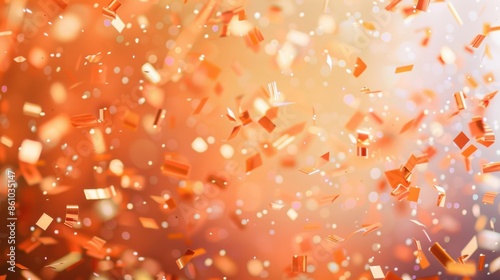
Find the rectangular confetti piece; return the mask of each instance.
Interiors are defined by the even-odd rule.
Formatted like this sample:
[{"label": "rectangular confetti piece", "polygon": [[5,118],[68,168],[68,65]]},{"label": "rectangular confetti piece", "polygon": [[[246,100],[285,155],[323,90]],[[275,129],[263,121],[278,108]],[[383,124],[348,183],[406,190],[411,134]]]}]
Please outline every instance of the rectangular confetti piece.
[{"label": "rectangular confetti piece", "polygon": [[448,264],[451,263],[455,263],[455,261],[451,257],[437,241],[435,244],[430,247],[430,251],[433,255],[443,266],[443,267],[447,268]]},{"label": "rectangular confetti piece", "polygon": [[397,67],[395,71],[396,74],[406,72],[412,71],[413,67],[413,63],[412,65],[408,65]]},{"label": "rectangular confetti piece", "polygon": [[52,217],[45,213],[43,213],[41,217],[40,217],[36,223],[37,226],[44,230],[46,230],[51,223],[52,223],[53,219]]}]

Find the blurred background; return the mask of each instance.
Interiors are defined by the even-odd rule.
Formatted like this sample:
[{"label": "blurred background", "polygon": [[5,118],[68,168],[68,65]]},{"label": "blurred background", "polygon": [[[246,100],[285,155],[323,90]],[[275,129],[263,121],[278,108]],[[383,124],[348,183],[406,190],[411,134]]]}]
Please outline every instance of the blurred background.
[{"label": "blurred background", "polygon": [[[499,144],[490,137],[498,131],[498,99],[492,98],[498,87],[500,44],[498,1],[431,1],[423,12],[418,1],[304,0],[249,1],[229,0],[128,0],[112,1],[48,0],[2,0],[0,7],[0,185],[2,222],[7,219],[8,171],[16,173],[16,261],[20,266],[12,274],[3,260],[1,274],[12,279],[374,279],[376,266],[406,280],[437,275],[438,279],[498,279],[500,235],[495,227],[500,208],[496,195],[500,188],[500,179],[496,173],[483,173],[482,164],[499,161]],[[384,172],[404,166],[412,154],[429,159],[413,168],[405,186],[421,190],[416,201],[398,200]],[[457,261],[465,253],[475,272],[448,272],[428,250],[436,241]],[[477,115],[489,140],[485,144],[469,125]],[[8,254],[8,229],[0,229],[2,256]],[[414,239],[419,241],[430,265],[426,268],[419,260]],[[470,141],[462,147],[453,141],[462,131]],[[440,208],[435,184],[445,190],[445,201]],[[304,265],[292,266],[293,255],[308,257]],[[485,269],[476,269],[481,254],[485,255]],[[397,67],[413,65],[411,71],[396,73]],[[478,149],[469,155],[462,154],[471,144]],[[455,100],[456,92],[463,92],[463,104]],[[194,250],[194,257],[175,261]],[[366,156],[357,155],[359,147],[367,149]],[[482,203],[487,192],[494,201]],[[477,250],[464,250],[469,241]]]}]

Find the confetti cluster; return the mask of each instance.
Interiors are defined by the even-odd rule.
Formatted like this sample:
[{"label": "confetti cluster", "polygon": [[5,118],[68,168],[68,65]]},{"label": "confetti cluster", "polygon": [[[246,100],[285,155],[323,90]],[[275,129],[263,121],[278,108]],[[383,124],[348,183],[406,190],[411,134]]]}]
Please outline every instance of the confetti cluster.
[{"label": "confetti cluster", "polygon": [[261,1],[237,0],[3,0],[0,7],[0,218],[7,226],[0,229],[1,279],[336,279],[422,279],[500,279],[500,233],[496,224],[500,211],[500,146],[498,142],[500,97],[496,97],[499,88],[500,38],[499,2],[494,0],[461,1],[455,0],[283,0]]}]

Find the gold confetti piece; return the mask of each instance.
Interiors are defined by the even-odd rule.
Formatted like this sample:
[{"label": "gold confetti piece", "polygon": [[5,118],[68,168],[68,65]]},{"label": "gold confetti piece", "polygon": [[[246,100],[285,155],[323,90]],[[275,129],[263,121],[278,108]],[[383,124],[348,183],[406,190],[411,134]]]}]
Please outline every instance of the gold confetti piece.
[{"label": "gold confetti piece", "polygon": [[180,179],[184,179],[188,178],[191,166],[188,164],[182,163],[178,161],[174,160],[170,158],[165,158],[164,162],[161,168],[161,170],[164,175],[174,177]]},{"label": "gold confetti piece", "polygon": [[13,145],[13,140],[10,138],[6,136],[1,136],[0,139],[0,143],[4,145],[9,148],[11,148]]},{"label": "gold confetti piece", "polygon": [[474,79],[475,78],[469,75],[466,76],[466,81],[467,81],[469,86],[473,88],[477,88],[478,86],[478,85],[477,81]]},{"label": "gold confetti piece", "polygon": [[70,121],[73,126],[77,128],[83,128],[94,127],[98,125],[99,124],[98,120],[94,115],[90,114],[81,114],[79,115],[75,115],[70,118]]},{"label": "gold confetti piece", "polygon": [[227,115],[226,113],[226,117],[230,120],[228,121],[235,122],[236,122],[236,117],[232,110],[230,108],[226,108],[228,113]]},{"label": "gold confetti piece", "polygon": [[465,257],[462,258],[462,261],[465,262],[467,261],[478,248],[477,236],[473,236],[471,239],[461,251],[460,254]]},{"label": "gold confetti piece", "polygon": [[370,89],[366,87],[362,87],[364,88],[361,88],[360,92],[364,94],[375,94],[382,93],[382,91],[380,90],[370,90]]},{"label": "gold confetti piece", "polygon": [[241,121],[243,126],[247,125],[252,122],[252,119],[251,119],[248,111],[244,111],[246,112],[241,113],[239,117],[240,121]]},{"label": "gold confetti piece", "polygon": [[446,268],[449,263],[455,263],[455,262],[437,241],[436,243],[435,243],[431,246],[429,250],[438,261]]},{"label": "gold confetti piece", "polygon": [[199,102],[196,108],[193,112],[193,115],[196,115],[200,113],[203,109],[206,104],[207,100],[208,102],[208,97],[204,97],[206,98],[202,98]]},{"label": "gold confetti piece", "polygon": [[102,124],[103,123],[109,123],[111,120],[111,118],[109,110],[106,108],[100,108],[99,111],[99,115],[98,122]]},{"label": "gold confetti piece", "polygon": [[155,85],[159,83],[161,80],[161,76],[154,66],[149,63],[146,63],[141,66],[141,71],[147,80],[151,83]]},{"label": "gold confetti piece", "polygon": [[411,219],[409,220],[419,226],[424,227],[426,227],[424,224],[416,220]]},{"label": "gold confetti piece", "polygon": [[168,112],[164,109],[158,109],[157,114],[156,112],[155,118],[153,123],[153,127],[156,128],[160,126],[161,126],[164,121],[166,117],[166,112]]},{"label": "gold confetti piece", "polygon": [[395,7],[403,0],[393,0],[384,8],[388,11],[394,11]]},{"label": "gold confetti piece", "polygon": [[98,63],[102,57],[103,56],[102,52],[98,52],[97,54],[88,55],[84,58],[90,63]]},{"label": "gold confetti piece", "polygon": [[141,223],[144,228],[153,229],[159,229],[159,227],[157,223],[154,219],[146,217],[139,217],[139,219]]},{"label": "gold confetti piece", "polygon": [[59,272],[63,271],[68,270],[76,265],[82,261],[82,256],[80,252],[72,252],[68,254],[59,259],[58,259],[50,264],[45,266],[51,268],[55,271]]},{"label": "gold confetti piece", "polygon": [[416,187],[411,187],[410,186],[409,191],[407,198],[408,201],[417,202],[418,202],[420,192],[420,188]]},{"label": "gold confetti piece", "polygon": [[485,37],[484,35],[480,34],[478,34],[471,43],[470,45],[474,48],[478,48],[481,44],[483,41]]},{"label": "gold confetti piece", "polygon": [[469,142],[469,138],[464,134],[466,133],[461,132],[454,138],[453,142],[461,149]]},{"label": "gold confetti piece", "polygon": [[478,265],[477,266],[477,270],[482,271],[484,269],[485,261],[485,256],[484,254],[480,254],[479,257]]},{"label": "gold confetti piece", "polygon": [[0,33],[0,37],[7,36],[8,36],[12,35],[12,31],[1,31]]},{"label": "gold confetti piece", "polygon": [[384,280],[402,280],[402,278],[397,275],[393,272],[392,271],[388,271],[386,275],[385,276]]},{"label": "gold confetti piece", "polygon": [[121,33],[126,26],[124,22],[122,20],[118,15],[115,15],[115,18],[111,21],[111,25],[119,32],[117,33]]},{"label": "gold confetti piece", "polygon": [[368,149],[367,149],[370,143],[369,142],[369,133],[365,131],[359,130],[357,130],[357,156],[367,157],[368,155]]},{"label": "gold confetti piece", "polygon": [[485,74],[483,77],[484,82],[488,84],[494,82],[495,80],[493,72],[488,72],[490,73]]},{"label": "gold confetti piece", "polygon": [[430,3],[430,0],[418,0],[418,2],[416,6],[416,9],[421,11],[426,12]]},{"label": "gold confetti piece", "polygon": [[112,0],[107,6],[103,7],[102,11],[103,15],[113,20],[114,19],[117,17],[116,12],[118,9],[122,4],[119,0]]},{"label": "gold confetti piece", "polygon": [[294,272],[306,272],[307,270],[307,255],[303,255],[297,256],[299,255],[294,255],[292,258],[292,262],[291,271]]},{"label": "gold confetti piece", "polygon": [[330,242],[337,243],[335,244],[340,243],[345,241],[345,239],[339,236],[335,235],[327,235],[325,239]]},{"label": "gold confetti piece", "polygon": [[490,204],[490,205],[494,204],[494,201],[496,197],[498,194],[498,192],[486,192],[484,195],[482,200],[483,204]]},{"label": "gold confetti piece", "polygon": [[42,153],[42,143],[26,139],[21,143],[21,147],[19,149],[18,157],[19,161],[25,162],[28,163],[35,164],[37,163],[41,153]]},{"label": "gold confetti piece", "polygon": [[397,67],[395,71],[396,74],[399,73],[407,72],[412,71],[413,67],[413,64],[409,65],[408,65]]},{"label": "gold confetti piece", "polygon": [[195,255],[195,251],[193,251],[189,249],[187,249],[187,251],[181,257],[176,260],[176,263],[179,269],[183,269],[191,260]]},{"label": "gold confetti piece", "polygon": [[477,149],[477,147],[476,147],[472,144],[470,145],[463,151],[462,150],[462,155],[467,158],[471,156]]},{"label": "gold confetti piece", "polygon": [[49,214],[43,213],[41,217],[40,217],[36,223],[37,226],[44,230],[46,230],[51,223],[52,223],[53,219],[53,218],[48,215]]},{"label": "gold confetti piece", "polygon": [[75,225],[74,224],[78,223],[79,211],[79,206],[77,205],[66,205],[66,213],[65,220],[64,224],[69,227],[71,228]]},{"label": "gold confetti piece", "polygon": [[258,120],[258,122],[267,132],[271,133],[276,127],[276,126],[270,119],[265,116],[262,117],[262,118]]},{"label": "gold confetti piece", "polygon": [[370,22],[363,22],[362,25],[364,28],[370,31],[375,31],[376,29],[374,24]]},{"label": "gold confetti piece", "polygon": [[357,57],[356,62],[354,66],[354,70],[353,74],[356,78],[360,76],[365,70],[367,67],[366,65],[361,58]]},{"label": "gold confetti piece", "polygon": [[312,175],[317,173],[321,170],[314,168],[316,167],[303,167],[298,170],[308,175]]},{"label": "gold confetti piece", "polygon": [[448,7],[453,16],[457,22],[460,26],[463,25],[463,22],[460,16],[456,10],[452,2],[448,2]]},{"label": "gold confetti piece", "polygon": [[442,187],[435,185],[434,186],[438,193],[437,206],[442,207],[446,206],[445,205],[446,197],[446,191]]},{"label": "gold confetti piece", "polygon": [[458,109],[458,110],[462,110],[467,109],[466,103],[465,100],[465,94],[461,91],[454,93],[455,102],[456,102]]},{"label": "gold confetti piece", "polygon": [[84,189],[84,193],[87,200],[95,200],[108,199],[112,197],[116,196],[116,192],[114,186],[109,186],[111,187],[104,188],[88,189]]},{"label": "gold confetti piece", "polygon": [[259,152],[256,154],[246,159],[246,172],[249,172],[262,165],[262,160]]},{"label": "gold confetti piece", "polygon": [[419,260],[419,264],[421,268],[421,269],[425,269],[430,266],[430,264],[425,255],[423,252],[420,241],[416,239],[413,239],[415,244],[417,247],[417,259]]},{"label": "gold confetti piece", "polygon": [[364,115],[362,112],[358,111],[354,113],[354,114],[346,124],[345,127],[348,131],[355,131],[364,119]]},{"label": "gold confetti piece", "polygon": [[380,265],[376,265],[378,266],[369,266],[370,271],[374,279],[381,279],[385,278],[384,274]]},{"label": "gold confetti piece", "polygon": [[447,273],[451,275],[468,276],[474,276],[476,273],[476,265],[473,263],[463,263],[465,264],[459,263],[448,263],[446,267]]},{"label": "gold confetti piece", "polygon": [[43,114],[41,106],[37,104],[26,102],[25,102],[23,106],[23,113],[26,115],[33,117],[39,117]]},{"label": "gold confetti piece", "polygon": [[23,56],[18,56],[14,58],[14,61],[18,63],[22,63],[22,62],[26,61],[26,58]]},{"label": "gold confetti piece", "polygon": [[276,210],[280,210],[286,205],[279,203],[271,203],[269,204],[271,208],[271,209]]}]

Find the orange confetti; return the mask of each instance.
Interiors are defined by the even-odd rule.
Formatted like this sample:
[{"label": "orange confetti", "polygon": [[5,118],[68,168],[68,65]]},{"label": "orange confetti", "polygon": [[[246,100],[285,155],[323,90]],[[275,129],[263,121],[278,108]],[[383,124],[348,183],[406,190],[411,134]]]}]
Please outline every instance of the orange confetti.
[{"label": "orange confetti", "polygon": [[462,110],[467,109],[467,106],[465,100],[465,94],[461,91],[459,92],[454,93],[455,102],[456,102],[458,109],[458,110]]},{"label": "orange confetti", "polygon": [[393,0],[384,8],[388,11],[394,11],[395,7],[403,0]]},{"label": "orange confetti", "polygon": [[241,125],[237,125],[239,126],[233,127],[233,128],[231,132],[231,133],[226,141],[232,139],[232,138],[236,137],[236,136],[238,133],[242,126]]},{"label": "orange confetti", "polygon": [[461,132],[454,138],[453,142],[461,149],[469,142],[469,138],[464,134],[466,133]]},{"label": "orange confetti", "polygon": [[267,132],[271,133],[276,127],[276,126],[268,117],[264,116],[262,118],[258,120],[258,122]]},{"label": "orange confetti", "polygon": [[262,161],[261,157],[259,153],[256,154],[246,159],[246,172],[249,172],[262,165]]},{"label": "orange confetti", "polygon": [[412,71],[413,67],[413,63],[412,65],[408,65],[397,67],[395,71],[396,74],[399,73],[407,72]]},{"label": "orange confetti", "polygon": [[367,67],[366,65],[361,58],[357,57],[356,62],[354,67],[354,71],[353,73],[354,77],[358,77],[364,72]]},{"label": "orange confetti", "polygon": [[470,45],[474,48],[478,48],[481,44],[485,38],[485,36],[481,34],[478,34],[471,43]]},{"label": "orange confetti", "polygon": [[421,11],[426,12],[430,3],[430,0],[418,0],[418,2],[416,6],[416,9]]},{"label": "orange confetti", "polygon": [[246,41],[251,45],[257,45],[264,40],[264,38],[262,34],[259,29],[260,28],[255,27],[249,31],[245,37]]},{"label": "orange confetti", "polygon": [[196,108],[193,112],[193,115],[196,115],[200,113],[203,109],[205,105],[208,100],[208,97],[204,97],[206,98],[202,98],[199,102]]},{"label": "orange confetti", "polygon": [[494,201],[496,197],[498,194],[498,192],[486,192],[484,195],[482,200],[483,204],[490,204],[490,205],[494,204]]},{"label": "orange confetti", "polygon": [[241,121],[243,125],[244,126],[252,122],[252,119],[251,119],[248,111],[244,111],[246,112],[241,113],[239,117],[239,118]]},{"label": "orange confetti", "polygon": [[175,177],[181,179],[185,179],[188,177],[190,169],[190,165],[168,158],[166,158],[163,163],[161,170],[164,175],[169,176]]},{"label": "orange confetti", "polygon": [[180,258],[176,260],[176,263],[179,269],[183,269],[191,260],[195,255],[195,251],[193,251],[189,249],[187,249],[187,250]]},{"label": "orange confetti", "polygon": [[430,251],[433,255],[445,268],[447,267],[449,263],[455,263],[455,261],[451,257],[437,241],[434,245],[431,246]]},{"label": "orange confetti", "polygon": [[71,228],[75,225],[74,224],[78,223],[79,211],[79,206],[77,205],[67,205],[66,208],[66,213],[65,220],[64,224],[69,227]]},{"label": "orange confetti", "polygon": [[291,271],[294,272],[306,272],[307,270],[307,256],[305,255],[297,256],[299,255],[294,255],[292,258],[292,262]]},{"label": "orange confetti", "polygon": [[484,269],[485,261],[485,256],[484,254],[480,254],[479,258],[478,265],[477,269],[480,271],[482,271]]},{"label": "orange confetti", "polygon": [[113,20],[117,17],[116,12],[118,9],[122,4],[119,0],[112,0],[107,6],[103,7],[102,11],[103,15]]},{"label": "orange confetti", "polygon": [[411,187],[410,186],[409,191],[407,198],[408,201],[418,202],[418,200],[420,192],[420,188],[416,187]]},{"label": "orange confetti", "polygon": [[472,144],[470,145],[463,151],[462,150],[462,155],[467,158],[471,156],[477,149],[477,147]]}]

